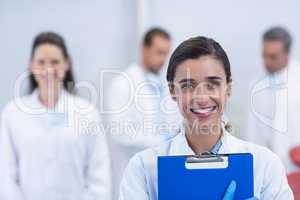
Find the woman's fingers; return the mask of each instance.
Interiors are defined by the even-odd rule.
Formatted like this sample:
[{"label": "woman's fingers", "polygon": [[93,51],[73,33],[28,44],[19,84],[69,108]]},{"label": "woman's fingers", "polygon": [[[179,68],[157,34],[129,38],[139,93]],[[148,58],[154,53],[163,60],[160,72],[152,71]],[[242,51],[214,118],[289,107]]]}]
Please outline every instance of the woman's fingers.
[{"label": "woman's fingers", "polygon": [[236,190],[236,183],[233,179],[229,185],[223,198],[223,200],[232,200],[234,199],[234,195]]}]

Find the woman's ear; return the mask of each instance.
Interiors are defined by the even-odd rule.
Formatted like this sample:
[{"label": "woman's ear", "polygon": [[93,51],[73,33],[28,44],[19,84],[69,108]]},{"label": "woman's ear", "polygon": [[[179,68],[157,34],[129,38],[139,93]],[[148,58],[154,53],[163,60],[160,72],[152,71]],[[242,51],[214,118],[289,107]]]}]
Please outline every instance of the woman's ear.
[{"label": "woman's ear", "polygon": [[177,97],[175,95],[171,94],[172,99],[175,101],[177,101]]},{"label": "woman's ear", "polygon": [[70,70],[70,68],[71,64],[69,60],[66,60],[65,63],[64,71],[66,72]]},{"label": "woman's ear", "polygon": [[177,101],[177,98],[175,94],[174,84],[173,83],[169,83],[169,91],[171,95],[171,98],[175,101]]},{"label": "woman's ear", "polygon": [[36,69],[32,60],[31,60],[28,65],[28,68],[29,72],[34,73],[34,72]]},{"label": "woman's ear", "polygon": [[227,87],[226,91],[227,97],[230,97],[232,94],[232,80],[231,80],[227,83]]},{"label": "woman's ear", "polygon": [[33,70],[33,65],[31,61],[28,66],[28,69],[31,73]]}]

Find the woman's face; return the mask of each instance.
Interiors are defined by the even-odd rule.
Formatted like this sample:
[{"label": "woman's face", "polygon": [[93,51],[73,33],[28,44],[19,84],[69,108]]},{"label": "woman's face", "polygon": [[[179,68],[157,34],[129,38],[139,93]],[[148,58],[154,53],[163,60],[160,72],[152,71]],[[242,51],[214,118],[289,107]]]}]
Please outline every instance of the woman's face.
[{"label": "woman's face", "polygon": [[190,128],[195,128],[199,131],[207,133],[213,133],[217,130],[214,128],[220,128],[221,120],[227,100],[231,92],[231,83],[227,83],[223,64],[219,61],[211,56],[202,56],[196,59],[189,59],[181,63],[177,68],[174,80],[174,88],[171,92],[173,98],[177,101],[180,111],[189,127]]},{"label": "woman's face", "polygon": [[30,69],[33,74],[35,79],[37,82],[39,86],[54,86],[62,82],[65,76],[66,72],[69,68],[69,65],[67,60],[64,56],[61,48],[55,45],[51,44],[42,44],[37,47],[34,52],[33,59],[32,57],[31,65]]}]

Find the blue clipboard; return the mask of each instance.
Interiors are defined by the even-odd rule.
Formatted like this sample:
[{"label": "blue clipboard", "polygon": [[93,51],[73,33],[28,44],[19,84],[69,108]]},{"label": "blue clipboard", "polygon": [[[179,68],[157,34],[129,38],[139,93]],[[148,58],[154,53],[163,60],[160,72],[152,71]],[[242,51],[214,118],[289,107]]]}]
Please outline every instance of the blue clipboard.
[{"label": "blue clipboard", "polygon": [[158,157],[158,200],[221,200],[228,186],[232,180],[235,180],[237,184],[234,200],[242,200],[253,197],[254,189],[253,164],[253,155],[249,153],[242,153],[240,154],[229,154],[207,155],[181,156],[162,156]]}]

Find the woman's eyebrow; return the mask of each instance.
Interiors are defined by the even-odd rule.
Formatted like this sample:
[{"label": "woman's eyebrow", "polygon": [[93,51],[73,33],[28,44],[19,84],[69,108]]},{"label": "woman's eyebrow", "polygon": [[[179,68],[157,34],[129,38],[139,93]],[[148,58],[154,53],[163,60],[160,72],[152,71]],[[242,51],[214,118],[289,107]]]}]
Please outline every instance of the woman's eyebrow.
[{"label": "woman's eyebrow", "polygon": [[193,79],[183,79],[177,82],[181,83],[190,82],[195,82],[195,80]]},{"label": "woman's eyebrow", "polygon": [[[219,81],[217,82],[222,81],[222,77],[216,76],[209,76],[205,78],[207,81]],[[186,79],[182,79],[177,82],[180,83],[184,83],[188,82],[193,83],[198,82],[193,79],[189,78],[184,78]]]},{"label": "woman's eyebrow", "polygon": [[209,76],[205,78],[208,80],[213,81],[222,81],[222,77],[216,76]]}]

